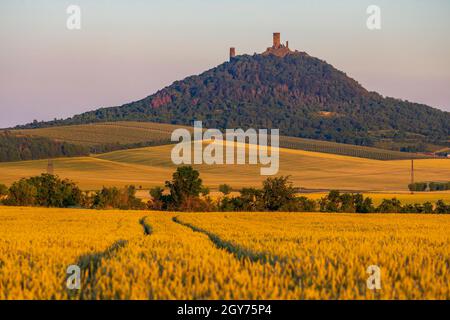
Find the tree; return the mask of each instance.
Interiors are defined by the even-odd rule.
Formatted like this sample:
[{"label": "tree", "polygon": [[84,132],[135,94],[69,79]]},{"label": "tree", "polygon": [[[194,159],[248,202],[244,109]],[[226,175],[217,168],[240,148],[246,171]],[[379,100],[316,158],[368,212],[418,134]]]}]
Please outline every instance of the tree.
[{"label": "tree", "polygon": [[401,203],[398,199],[394,198],[389,200],[387,199],[383,199],[382,203],[378,206],[377,211],[381,213],[399,213],[403,211]]},{"label": "tree", "polygon": [[237,208],[238,208],[243,211],[260,211],[264,210],[264,205],[262,199],[262,194],[263,194],[262,190],[261,190],[254,188],[244,188],[240,191],[240,195],[237,200]]},{"label": "tree", "polygon": [[18,181],[13,183],[9,189],[7,199],[3,202],[7,205],[16,206],[32,206],[36,204],[37,188],[30,183],[26,179],[22,179]]},{"label": "tree", "polygon": [[295,198],[296,191],[292,184],[289,180],[289,176],[283,177],[270,178],[267,178],[263,183],[262,198],[264,209],[271,211],[278,211],[284,206],[290,203],[294,202]]},{"label": "tree", "polygon": [[188,198],[195,197],[199,197],[200,193],[202,190],[202,181],[199,177],[199,172],[195,170],[190,166],[183,166],[177,168],[176,172],[173,174],[172,181],[166,181],[166,187],[169,189],[172,203],[175,207],[180,207],[183,201]]},{"label": "tree", "polygon": [[353,195],[348,193],[345,193],[340,196],[340,201],[341,203],[339,211],[341,212],[352,213],[356,212],[355,204],[355,200]]},{"label": "tree", "polygon": [[205,197],[209,195],[210,193],[210,189],[208,187],[204,186],[201,189],[200,194]]},{"label": "tree", "polygon": [[337,190],[331,190],[327,196],[323,198],[319,201],[320,207],[320,211],[325,212],[339,212],[341,200],[340,199],[340,192]]},{"label": "tree", "polygon": [[433,213],[433,204],[429,202],[427,202],[423,204],[423,213]]},{"label": "tree", "polygon": [[36,187],[37,192],[36,197],[36,204],[40,206],[51,207],[61,207],[79,206],[82,201],[82,193],[78,186],[73,182],[67,179],[61,180],[58,176],[47,174],[43,174],[40,176],[32,177],[28,179],[29,183]]},{"label": "tree", "polygon": [[8,194],[8,189],[6,185],[2,184],[0,184],[0,197],[4,196]]},{"label": "tree", "polygon": [[219,186],[219,191],[225,195],[225,196],[229,195],[232,191],[232,187],[227,184],[222,184],[220,185]]},{"label": "tree", "polygon": [[374,208],[372,199],[368,197],[364,198],[362,194],[358,194],[354,195],[354,201],[357,213],[370,213],[375,212],[375,208]]},{"label": "tree", "polygon": [[435,213],[442,214],[446,214],[450,213],[450,205],[447,206],[444,201],[440,200],[436,203]]},{"label": "tree", "polygon": [[138,209],[143,209],[145,205],[141,200],[136,197],[136,190],[135,186],[126,186],[121,189],[114,187],[110,188],[104,187],[94,195],[93,204],[93,208],[100,209],[116,208],[121,210]]}]

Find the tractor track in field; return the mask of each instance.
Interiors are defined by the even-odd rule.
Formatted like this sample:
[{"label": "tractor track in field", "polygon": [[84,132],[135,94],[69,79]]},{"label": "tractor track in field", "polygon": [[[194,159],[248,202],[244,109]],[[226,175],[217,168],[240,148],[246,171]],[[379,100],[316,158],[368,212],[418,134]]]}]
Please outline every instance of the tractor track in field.
[{"label": "tractor track in field", "polygon": [[272,267],[270,272],[274,272],[280,275],[284,273],[284,276],[291,278],[291,287],[301,286],[302,287],[304,283],[307,283],[307,279],[305,278],[305,274],[300,273],[295,266],[295,261],[292,260],[286,257],[280,257],[276,255],[273,255],[268,252],[256,252],[226,240],[221,239],[218,235],[189,223],[181,221],[177,215],[171,218],[173,222],[191,229],[193,232],[197,232],[206,235],[217,249],[225,251],[233,255],[236,259],[242,263],[248,260],[252,263],[259,263],[263,265],[266,264]]},{"label": "tractor track in field", "polygon": [[[81,300],[92,299],[96,299],[95,293],[94,289],[97,283],[97,279],[96,274],[102,263],[106,260],[110,260],[122,249],[127,245],[129,241],[121,239],[116,241],[104,251],[85,254],[80,256],[77,260],[76,265],[80,267],[82,276],[85,275],[85,279],[82,279],[80,291],[73,293],[68,291],[69,298],[73,298],[75,297]],[[143,232],[145,236],[151,235],[153,231],[150,225],[144,220],[148,217],[145,216],[138,220],[143,228]]]},{"label": "tractor track in field", "polygon": [[143,216],[139,221],[139,222],[142,226],[144,231],[144,234],[147,236],[152,234],[153,230],[151,226],[145,221],[148,216]]},{"label": "tractor track in field", "polygon": [[[74,297],[81,300],[85,300],[96,299],[94,289],[96,285],[97,281],[96,275],[97,271],[100,267],[103,261],[111,259],[116,253],[127,245],[129,241],[120,239],[116,241],[110,246],[106,250],[99,252],[95,252],[82,255],[78,258],[76,265],[80,267],[81,271],[81,289],[74,292],[68,291],[69,297]],[[85,277],[83,280],[83,276]]]},{"label": "tractor track in field", "polygon": [[178,224],[191,229],[194,233],[195,232],[201,233],[207,236],[217,249],[225,250],[230,253],[234,255],[236,259],[241,260],[248,259],[252,262],[256,262],[267,263],[273,266],[277,264],[285,262],[285,261],[277,256],[273,256],[268,253],[262,252],[255,252],[246,248],[229,241],[221,239],[219,236],[213,233],[186,222],[181,221],[177,216],[172,217],[172,221]]}]

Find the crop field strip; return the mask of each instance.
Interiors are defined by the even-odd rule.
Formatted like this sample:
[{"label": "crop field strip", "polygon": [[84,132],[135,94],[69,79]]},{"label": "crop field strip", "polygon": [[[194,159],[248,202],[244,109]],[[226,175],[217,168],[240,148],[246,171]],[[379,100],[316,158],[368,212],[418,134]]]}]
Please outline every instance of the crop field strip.
[{"label": "crop field strip", "polygon": [[183,126],[157,123],[135,122],[106,122],[92,124],[42,128],[36,129],[32,129],[12,130],[15,132],[26,135],[37,136],[44,137],[81,145],[94,147],[95,146],[105,144],[129,144],[153,142],[163,142],[170,143],[171,132],[178,128],[185,128],[192,131],[192,128]]},{"label": "crop field strip", "polygon": [[[237,259],[236,256],[223,249],[218,249],[207,236],[172,221],[171,216],[162,214],[153,214],[148,217],[154,232],[142,242],[137,242],[128,246],[125,250],[121,251],[114,261],[102,267],[102,275],[97,276],[102,279],[97,288],[98,295],[104,298],[111,298],[110,293],[102,290],[106,288],[113,288],[116,297],[130,299],[245,299],[280,298],[277,288],[283,289],[283,295],[292,297],[299,294],[299,288],[291,283],[292,279],[280,273],[282,269],[258,262],[253,262],[247,258]],[[125,278],[127,270],[133,270],[133,281]],[[276,284],[276,288],[266,287],[270,284]],[[123,276],[115,277],[116,273]]]},{"label": "crop field strip", "polygon": [[308,275],[304,278],[300,278],[302,289],[302,298],[358,299],[371,297],[364,289],[364,282],[367,277],[364,269],[373,264],[380,266],[382,273],[382,289],[377,297],[384,299],[448,299],[450,295],[450,285],[448,281],[450,274],[450,258],[449,251],[450,237],[447,232],[450,220],[447,216],[393,215],[365,215],[361,216],[333,214],[253,214],[249,213],[221,214],[207,214],[207,218],[200,215],[183,215],[180,220],[202,230],[212,233],[223,242],[231,241],[251,252],[267,252],[285,262],[282,267],[292,271],[292,275]]},{"label": "crop field strip", "polygon": [[[297,214],[279,213],[218,213],[196,214],[149,212],[94,211],[66,209],[0,208],[0,279],[2,299],[211,299],[373,299],[449,299],[450,291],[448,280],[450,273],[450,237],[447,232],[450,222],[448,216],[406,215]],[[83,270],[82,290],[73,292],[65,290],[65,268],[76,262]],[[365,288],[365,269],[372,264],[378,264],[382,270],[382,289],[376,296]]]},{"label": "crop field strip", "polygon": [[310,151],[314,152],[335,154],[340,155],[363,158],[378,160],[395,160],[418,159],[425,159],[430,158],[430,156],[413,153],[408,153],[382,149],[370,147],[360,146],[324,141],[292,137],[282,136],[280,138],[280,147],[298,150]]},{"label": "crop field strip", "polygon": [[[76,125],[31,129],[12,130],[15,132],[25,135],[37,136],[44,137],[81,145],[93,147],[105,144],[113,144],[132,145],[138,143],[152,143],[156,144],[171,143],[170,138],[173,131],[179,128],[185,128],[192,132],[193,127],[150,122],[118,121],[120,122],[104,122],[82,125]],[[419,154],[394,151],[370,147],[360,146],[317,140],[285,136],[280,136],[280,147],[291,149],[334,154],[378,160],[393,160],[418,159],[431,158],[428,156]]]},{"label": "crop field strip", "polygon": [[[410,172],[411,162],[407,160],[383,161],[323,153],[280,148],[280,166],[279,175],[290,175],[296,187],[301,187],[309,189],[331,189],[387,192],[392,191],[406,191],[410,180]],[[53,160],[54,172],[61,177],[72,179],[80,185],[84,190],[97,190],[105,186],[121,186],[130,185],[141,186],[145,189],[158,185],[169,179],[176,167],[170,160],[172,145],[159,146],[116,151],[98,155],[94,157],[62,158]],[[201,177],[206,185],[212,189],[217,189],[220,184],[226,183],[237,189],[244,187],[254,187],[259,185],[265,177],[259,175],[260,165],[194,165],[195,169],[199,170]],[[47,170],[47,160],[36,160],[5,163],[0,163],[0,183],[9,184],[23,177],[27,177],[41,174]],[[415,164],[415,175],[416,181],[450,181],[450,159],[416,159]]]},{"label": "crop field strip", "polygon": [[[138,237],[143,234],[142,229],[138,222],[143,212],[106,212],[94,214],[88,210],[68,210],[41,208],[10,208],[0,207],[0,299],[63,299],[87,296],[91,287],[95,285],[96,281],[95,274],[101,262],[113,258],[118,251],[122,250],[133,237]],[[65,284],[67,266],[77,264],[82,268],[84,282],[82,291],[68,295]]]}]

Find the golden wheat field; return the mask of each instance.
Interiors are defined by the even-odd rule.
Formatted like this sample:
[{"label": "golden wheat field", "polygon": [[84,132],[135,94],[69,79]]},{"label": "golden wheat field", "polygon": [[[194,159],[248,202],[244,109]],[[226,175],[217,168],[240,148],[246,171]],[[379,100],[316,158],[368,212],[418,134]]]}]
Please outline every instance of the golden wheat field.
[{"label": "golden wheat field", "polygon": [[[450,299],[450,216],[426,215],[375,215],[299,213],[169,213],[141,211],[105,211],[66,209],[23,208],[0,207],[0,299],[428,299]],[[80,266],[82,271],[80,291],[66,289],[66,268],[73,264]],[[366,268],[371,265],[378,265],[381,271],[381,289],[374,292],[366,288]]]}]

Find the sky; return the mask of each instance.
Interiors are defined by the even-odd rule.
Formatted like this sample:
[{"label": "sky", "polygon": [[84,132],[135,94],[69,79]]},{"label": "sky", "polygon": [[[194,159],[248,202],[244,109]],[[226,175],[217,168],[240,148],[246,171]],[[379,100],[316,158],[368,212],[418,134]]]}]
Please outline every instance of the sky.
[{"label": "sky", "polygon": [[[238,54],[260,53],[272,44],[272,32],[281,32],[282,41],[289,40],[289,46],[324,60],[346,73],[368,89],[384,95],[427,104],[450,112],[450,1],[446,0],[269,0],[8,0],[1,0],[0,6],[0,128],[41,120],[67,117],[101,107],[115,106],[141,99],[176,81],[219,65],[228,59],[229,47],[235,46]],[[381,30],[369,30],[365,24],[369,15],[365,12],[370,4],[381,8]],[[78,5],[81,9],[81,30],[70,30],[65,26],[69,15],[66,11],[69,5]]]}]

